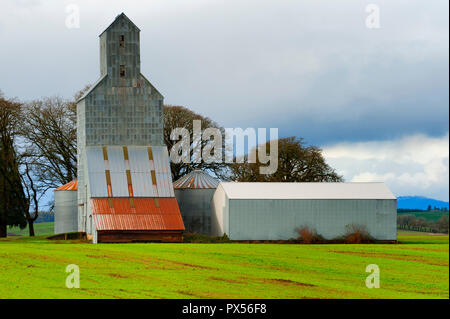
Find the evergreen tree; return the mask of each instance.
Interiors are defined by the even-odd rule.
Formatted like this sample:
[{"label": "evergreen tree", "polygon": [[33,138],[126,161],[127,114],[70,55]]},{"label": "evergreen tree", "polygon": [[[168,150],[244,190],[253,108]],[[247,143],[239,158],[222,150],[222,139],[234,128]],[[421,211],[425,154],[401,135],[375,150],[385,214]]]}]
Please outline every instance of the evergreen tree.
[{"label": "evergreen tree", "polygon": [[7,237],[7,226],[18,226],[22,228],[26,228],[26,222],[25,213],[28,208],[28,201],[25,195],[21,180],[16,153],[14,147],[14,137],[15,131],[18,125],[18,117],[20,105],[11,101],[4,99],[0,92],[0,237]]}]

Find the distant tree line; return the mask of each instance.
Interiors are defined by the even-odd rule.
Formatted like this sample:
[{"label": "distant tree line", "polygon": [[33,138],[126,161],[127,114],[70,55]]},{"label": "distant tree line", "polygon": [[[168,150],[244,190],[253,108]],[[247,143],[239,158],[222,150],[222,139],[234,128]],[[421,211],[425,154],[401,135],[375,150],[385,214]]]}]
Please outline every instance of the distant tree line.
[{"label": "distant tree line", "polygon": [[429,206],[430,207],[425,210],[423,209],[414,208],[416,209],[400,208],[399,209],[398,207],[397,212],[401,213],[410,212],[430,212],[434,211],[439,212],[447,212],[450,210],[446,207],[441,207],[439,208],[435,206],[434,208],[431,208],[430,204]]},{"label": "distant tree line", "polygon": [[[25,102],[5,97],[0,90],[0,237],[7,237],[7,226],[20,226],[23,230],[28,224],[30,236],[34,236],[33,224],[39,216],[41,200],[47,191],[68,183],[77,177],[77,166],[76,101],[91,87],[87,85],[70,99],[66,99],[56,96]],[[202,169],[223,180],[255,182],[261,181],[280,182],[309,182],[342,181],[343,177],[339,175],[326,162],[322,155],[322,150],[315,146],[307,145],[302,138],[294,137],[278,139],[278,169],[274,174],[260,175],[258,168],[260,163],[208,163],[204,161],[185,163],[171,163],[172,179],[176,180],[195,169]],[[190,159],[194,157],[193,120],[201,120],[202,128],[215,127],[224,133],[224,128],[211,119],[196,113],[182,106],[164,105],[164,141],[170,151],[175,142],[169,138],[174,128],[186,128],[191,136],[190,149]],[[201,140],[202,148],[211,141]],[[266,150],[271,148],[268,141]],[[256,147],[250,152],[256,152]],[[243,156],[248,158],[248,153]]]},{"label": "distant tree line", "polygon": [[433,206],[429,205],[428,204],[427,211],[442,211],[446,212],[449,211],[447,207],[442,207],[440,208],[436,206],[432,207]]},{"label": "distant tree line", "polygon": [[437,233],[444,233],[448,234],[449,230],[449,215],[443,215],[439,220],[435,221],[428,220],[422,217],[417,217],[413,215],[409,214],[402,214],[397,216],[397,226],[399,229],[415,231]]}]

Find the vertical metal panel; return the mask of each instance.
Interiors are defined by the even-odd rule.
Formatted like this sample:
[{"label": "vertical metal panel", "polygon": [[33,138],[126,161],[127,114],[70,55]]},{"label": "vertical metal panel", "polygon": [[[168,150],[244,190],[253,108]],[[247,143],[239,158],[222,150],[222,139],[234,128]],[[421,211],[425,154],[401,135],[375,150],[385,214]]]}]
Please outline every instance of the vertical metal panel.
[{"label": "vertical metal panel", "polygon": [[173,188],[170,171],[170,165],[166,147],[153,147],[153,156],[155,168],[157,184],[158,194],[159,197],[173,197],[174,195]]},{"label": "vertical metal panel", "polygon": [[139,172],[131,172],[131,178],[133,186],[133,192],[135,197],[152,197],[154,196],[150,181],[151,178],[149,173]]},{"label": "vertical metal panel", "polygon": [[89,181],[90,196],[100,197],[104,197],[108,196],[105,172],[105,168],[103,156],[103,152],[101,147],[89,147],[86,149],[87,163],[87,169],[86,169]]},{"label": "vertical metal panel", "polygon": [[148,157],[147,152],[147,148],[145,147],[141,147],[132,146],[128,147],[129,154],[130,168],[131,172],[149,172],[150,170]]},{"label": "vertical metal panel", "polygon": [[91,172],[104,172],[105,170],[103,154],[102,148],[100,147],[88,147],[86,150],[87,160],[88,170]]},{"label": "vertical metal panel", "polygon": [[78,214],[77,195],[76,191],[63,190],[59,190],[54,192],[55,206],[55,214],[54,233],[57,234],[61,233],[74,232],[78,231]]},{"label": "vertical metal panel", "polygon": [[145,147],[128,147],[129,157],[129,162],[134,196],[138,197],[141,196],[154,196],[149,179],[150,172],[149,168],[147,155],[147,151]]},{"label": "vertical metal panel", "polygon": [[124,156],[122,147],[116,147],[118,146],[112,147],[111,146],[107,148],[108,154],[108,160],[110,167],[111,181],[112,191],[114,196],[123,197],[128,197],[129,195],[128,186],[126,176],[126,169]]}]

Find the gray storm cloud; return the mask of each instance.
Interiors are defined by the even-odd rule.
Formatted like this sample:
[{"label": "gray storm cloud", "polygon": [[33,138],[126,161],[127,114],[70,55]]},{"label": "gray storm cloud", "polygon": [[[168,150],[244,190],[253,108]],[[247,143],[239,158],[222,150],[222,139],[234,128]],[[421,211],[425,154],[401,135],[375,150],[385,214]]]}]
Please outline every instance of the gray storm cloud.
[{"label": "gray storm cloud", "polygon": [[[141,29],[141,46],[142,71],[163,94],[166,103],[183,105],[210,117],[226,127],[278,127],[280,136],[297,135],[314,144],[329,145],[375,141],[405,141],[404,137],[442,138],[448,131],[448,69],[448,1],[376,1],[380,8],[381,29],[367,29],[365,7],[372,1],[255,1],[211,1],[159,0],[144,3],[136,0],[125,1],[2,1],[2,16],[0,30],[4,45],[0,51],[0,67],[4,76],[0,77],[0,89],[8,96],[15,96],[23,100],[58,94],[68,98],[87,83],[93,83],[99,76],[98,36],[120,12],[125,12]],[[378,170],[361,169],[366,177],[396,179],[399,192],[441,192],[442,180],[434,181],[425,173],[431,184],[426,190],[408,188],[408,178],[422,178],[413,159],[392,177],[382,165],[397,167],[395,163],[376,163],[370,158],[367,165],[375,165]],[[73,3],[80,7],[80,29],[69,29],[65,26],[66,6]],[[342,158],[334,163],[345,168],[355,160],[344,163]]]}]

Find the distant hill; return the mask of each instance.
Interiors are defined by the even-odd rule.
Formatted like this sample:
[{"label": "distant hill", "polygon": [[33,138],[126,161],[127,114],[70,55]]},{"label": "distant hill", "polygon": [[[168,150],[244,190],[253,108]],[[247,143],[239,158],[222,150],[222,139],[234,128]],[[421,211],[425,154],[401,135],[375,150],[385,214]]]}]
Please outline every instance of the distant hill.
[{"label": "distant hill", "polygon": [[429,204],[433,209],[436,205],[437,208],[449,208],[449,202],[446,202],[429,198],[418,196],[401,196],[397,198],[397,208],[400,209],[419,209],[426,210],[428,207]]}]

